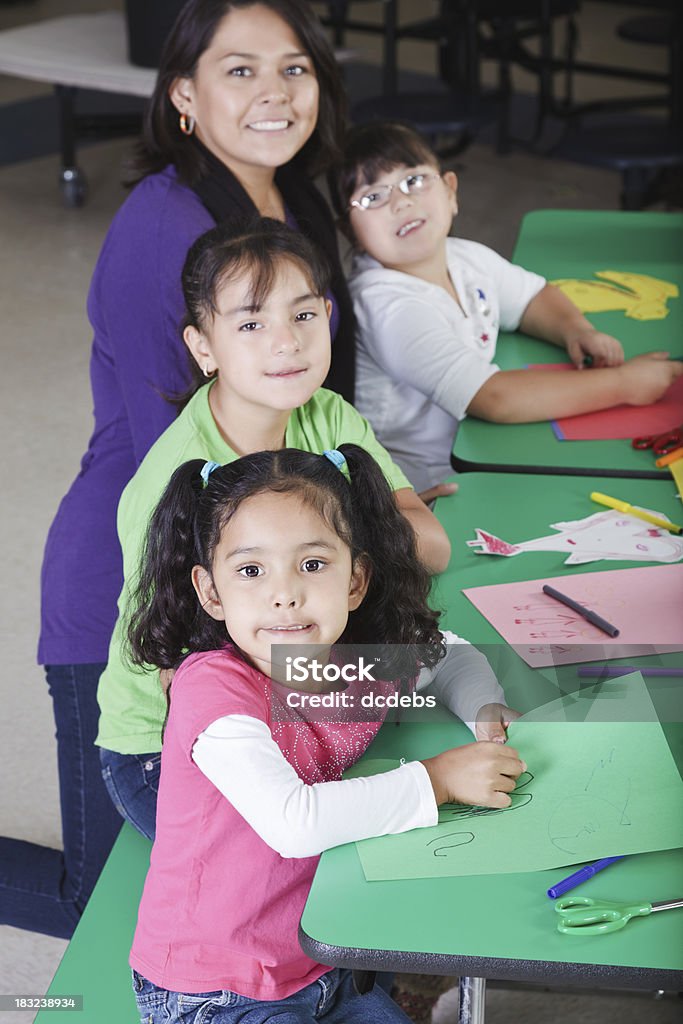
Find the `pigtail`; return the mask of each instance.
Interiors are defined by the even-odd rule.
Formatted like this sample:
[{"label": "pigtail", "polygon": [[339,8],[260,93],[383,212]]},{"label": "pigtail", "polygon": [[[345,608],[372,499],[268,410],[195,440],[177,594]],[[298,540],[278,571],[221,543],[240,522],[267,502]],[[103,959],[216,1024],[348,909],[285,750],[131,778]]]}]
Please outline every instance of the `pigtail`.
[{"label": "pigtail", "polygon": [[354,546],[365,552],[371,567],[371,576],[367,594],[359,609],[351,614],[349,625],[353,643],[401,646],[392,654],[390,649],[382,656],[383,676],[388,678],[415,677],[415,665],[434,666],[444,655],[443,639],[438,626],[439,615],[428,606],[431,578],[418,556],[415,534],[409,522],[397,507],[395,497],[377,463],[365,450],[355,444],[343,444],[338,449],[346,458],[351,488]]},{"label": "pigtail", "polygon": [[[166,668],[175,668],[188,650],[209,649],[220,646],[226,639],[223,623],[216,623],[202,610],[192,583],[191,574],[194,565],[203,564],[196,525],[199,499],[203,486],[200,471],[205,464],[203,460],[192,460],[183,464],[175,471],[156,508],[149,524],[140,563],[139,576],[130,601],[131,613],[127,629],[127,636],[131,660],[134,664]],[[206,628],[216,635],[216,642],[206,642]],[[203,642],[198,644],[200,634]]]},{"label": "pigtail", "polygon": [[130,658],[135,665],[174,669],[188,653],[216,650],[231,642],[224,620],[214,619],[200,604],[192,582],[192,568],[198,564],[211,573],[214,554],[222,532],[243,501],[262,492],[301,494],[349,546],[354,560],[365,559],[369,572],[368,592],[357,610],[351,613],[339,644],[377,646],[382,665],[376,678],[411,681],[423,665],[433,667],[445,653],[437,615],[428,605],[431,579],[418,557],[414,531],[398,508],[393,494],[374,458],[357,445],[347,444],[322,456],[293,449],[255,453],[224,466],[197,460],[186,462],[175,471],[154,512],[146,536],[137,582],[132,590],[129,606],[132,610],[127,629]]}]

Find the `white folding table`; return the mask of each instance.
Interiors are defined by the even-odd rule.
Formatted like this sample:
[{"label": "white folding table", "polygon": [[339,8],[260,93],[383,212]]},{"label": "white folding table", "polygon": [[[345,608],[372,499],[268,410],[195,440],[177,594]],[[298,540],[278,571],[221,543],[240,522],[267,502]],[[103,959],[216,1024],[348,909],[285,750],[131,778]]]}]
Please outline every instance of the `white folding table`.
[{"label": "white folding table", "polygon": [[[79,206],[84,202],[87,190],[86,179],[76,160],[76,139],[89,135],[111,135],[134,134],[140,130],[141,118],[128,114],[81,115],[75,112],[75,98],[78,90],[83,89],[148,98],[153,93],[157,70],[134,65],[129,61],[126,23],[123,11],[112,10],[90,14],[80,14],[55,18],[0,32],[0,73],[53,84],[59,103],[62,167],[59,179],[66,205]],[[357,54],[351,49],[337,49],[334,54],[339,62],[349,61]]]},{"label": "white folding table", "polygon": [[53,84],[59,104],[61,159],[60,183],[65,201],[69,206],[80,206],[84,201],[87,189],[86,179],[76,160],[77,139],[94,133],[110,135],[133,134],[140,129],[140,116],[125,114],[79,115],[75,109],[75,98],[79,88],[148,98],[153,90],[157,71],[133,65],[128,58],[125,18],[123,11],[105,11],[92,14],[80,14],[49,19],[0,32],[0,73]]}]

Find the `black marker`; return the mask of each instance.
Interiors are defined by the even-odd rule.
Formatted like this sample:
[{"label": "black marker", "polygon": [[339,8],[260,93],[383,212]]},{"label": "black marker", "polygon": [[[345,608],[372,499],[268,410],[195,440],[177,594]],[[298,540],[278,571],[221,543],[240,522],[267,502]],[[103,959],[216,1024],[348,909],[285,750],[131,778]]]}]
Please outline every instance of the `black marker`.
[{"label": "black marker", "polygon": [[608,622],[596,613],[586,608],[573,599],[565,595],[558,591],[550,585],[544,584],[542,588],[543,592],[575,611],[589,622],[612,637],[617,637],[620,632],[618,628]]}]

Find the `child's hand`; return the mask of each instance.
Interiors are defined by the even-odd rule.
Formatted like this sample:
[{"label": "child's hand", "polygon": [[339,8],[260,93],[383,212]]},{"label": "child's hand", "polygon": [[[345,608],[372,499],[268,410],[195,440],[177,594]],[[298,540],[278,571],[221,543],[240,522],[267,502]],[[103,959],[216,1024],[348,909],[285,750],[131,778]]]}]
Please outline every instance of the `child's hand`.
[{"label": "child's hand", "polygon": [[498,743],[507,743],[507,729],[511,721],[520,717],[520,713],[502,704],[496,703],[489,703],[481,707],[477,715],[475,726],[475,733],[478,741],[490,741]]},{"label": "child's hand", "polygon": [[421,500],[428,505],[439,497],[446,497],[455,493],[458,489],[458,483],[447,483],[443,482],[417,494]]},{"label": "child's hand", "polygon": [[422,762],[429,774],[437,804],[454,803],[499,808],[510,806],[511,800],[509,794],[515,789],[515,781],[527,768],[515,749],[500,743],[488,742],[477,742],[447,751]]},{"label": "child's hand", "polygon": [[683,372],[683,362],[668,359],[668,353],[659,351],[635,357],[627,361],[619,370],[624,383],[624,402],[633,405],[647,405],[657,402],[674,382]]},{"label": "child's hand", "polygon": [[583,368],[585,358],[590,356],[591,364],[595,368],[620,366],[624,361],[624,354],[622,344],[615,338],[590,327],[578,329],[566,337],[566,346],[567,352],[572,361],[579,369]]}]

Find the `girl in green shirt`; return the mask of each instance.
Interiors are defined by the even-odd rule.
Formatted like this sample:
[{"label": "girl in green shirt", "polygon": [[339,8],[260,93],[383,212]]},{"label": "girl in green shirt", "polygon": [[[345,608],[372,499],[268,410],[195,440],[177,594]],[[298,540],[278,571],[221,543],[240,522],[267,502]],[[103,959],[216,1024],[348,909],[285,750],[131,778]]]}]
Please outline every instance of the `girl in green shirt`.
[{"label": "girl in green shirt", "polygon": [[291,447],[319,453],[346,443],[356,443],[376,458],[395,495],[396,503],[415,531],[419,554],[430,572],[441,572],[447,564],[451,549],[444,530],[376,439],[366,420],[339,395],[321,388],[331,357],[328,290],[330,274],[320,254],[305,236],[277,220],[262,218],[240,231],[220,226],[200,237],[189,252],[182,275],[186,312],[183,336],[195,365],[197,386],[180,415],[152,447],[124,492],[118,510],[118,532],[123,554],[124,584],[119,601],[119,618],[111,642],[107,667],[100,679],[98,694],[101,714],[98,738],[105,782],[118,811],[146,836],[154,837],[161,732],[166,710],[165,683],[156,671],[144,671],[132,665],[124,652],[131,589],[135,584],[141,550],[152,513],[175,468],[189,459],[199,458],[224,464],[249,453]]}]

